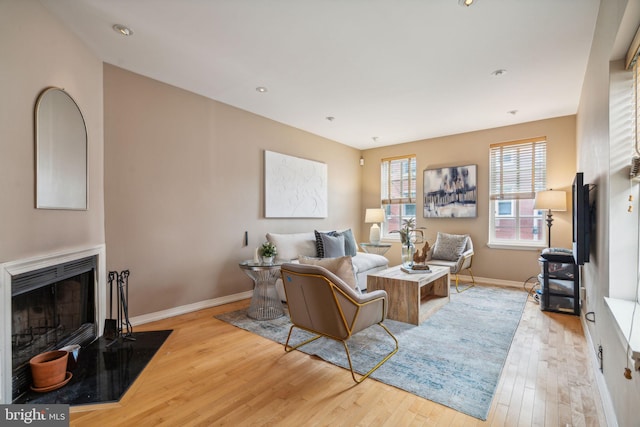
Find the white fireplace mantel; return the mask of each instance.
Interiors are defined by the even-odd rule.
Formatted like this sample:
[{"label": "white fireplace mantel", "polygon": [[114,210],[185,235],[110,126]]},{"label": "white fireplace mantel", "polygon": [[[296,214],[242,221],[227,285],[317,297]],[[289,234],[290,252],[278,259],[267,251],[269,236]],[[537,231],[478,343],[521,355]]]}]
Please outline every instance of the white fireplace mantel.
[{"label": "white fireplace mantel", "polygon": [[12,397],[11,324],[11,285],[13,276],[67,262],[92,256],[97,256],[97,270],[95,275],[96,321],[98,327],[97,334],[101,336],[104,326],[104,320],[106,316],[106,249],[104,244],[96,246],[77,248],[26,259],[17,260],[0,264],[0,308],[2,308],[2,325],[0,331],[0,404],[11,404]]}]

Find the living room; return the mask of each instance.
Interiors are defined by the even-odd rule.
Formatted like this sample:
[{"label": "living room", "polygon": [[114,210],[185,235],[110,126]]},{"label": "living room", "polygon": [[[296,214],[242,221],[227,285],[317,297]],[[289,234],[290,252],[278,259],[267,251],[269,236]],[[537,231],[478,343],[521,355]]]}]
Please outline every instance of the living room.
[{"label": "living room", "polygon": [[[608,289],[619,270],[634,275],[636,247],[627,254],[619,254],[615,248],[627,246],[628,222],[613,205],[628,196],[629,182],[620,172],[628,163],[629,155],[614,156],[620,149],[611,138],[608,107],[611,76],[624,74],[617,46],[624,43],[622,34],[638,27],[633,14],[638,1],[602,2],[578,114],[364,150],[356,149],[204,97],[103,62],[75,35],[38,2],[5,1],[0,7],[1,45],[7,61],[2,82],[4,97],[1,131],[5,155],[0,161],[4,179],[0,251],[0,263],[86,247],[106,246],[106,270],[131,270],[129,307],[134,323],[142,323],[245,298],[253,285],[238,267],[238,261],[251,258],[267,232],[290,232],[351,227],[361,241],[367,240],[369,225],[364,223],[364,209],[379,206],[379,159],[415,153],[419,172],[431,165],[478,164],[478,183],[488,182],[488,150],[491,143],[546,136],[548,141],[548,187],[569,191],[575,171],[584,171],[587,181],[599,186],[594,261],[583,268],[589,303],[583,312],[596,311],[601,321],[608,309],[599,301],[606,295],[628,296],[628,292]],[[88,133],[89,207],[87,211],[34,210],[33,109],[38,93],[47,86],[64,87],[81,107]],[[328,164],[329,217],[322,219],[264,219],[263,166],[265,149]],[[437,231],[471,234],[476,247],[474,272],[480,280],[519,284],[539,272],[537,252],[488,248],[488,188],[479,186],[477,218],[443,220],[417,219],[431,241]],[[631,382],[619,375],[625,363],[625,348],[614,338],[606,336],[611,320],[604,320],[601,327],[586,324],[594,341],[606,349],[604,378],[619,425],[633,425],[634,406],[640,401],[636,376]],[[571,247],[571,211],[554,213],[553,246]],[[398,264],[400,251],[397,242],[388,254],[390,265]]]}]

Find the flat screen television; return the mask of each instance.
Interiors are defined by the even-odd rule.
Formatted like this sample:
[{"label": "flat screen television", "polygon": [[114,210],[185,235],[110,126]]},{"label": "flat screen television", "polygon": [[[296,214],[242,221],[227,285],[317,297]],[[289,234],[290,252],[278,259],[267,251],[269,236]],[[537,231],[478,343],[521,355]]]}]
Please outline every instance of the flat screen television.
[{"label": "flat screen television", "polygon": [[576,264],[581,265],[589,261],[591,233],[591,213],[589,193],[589,185],[584,184],[583,172],[578,172],[574,179],[572,187],[572,226],[573,256]]}]

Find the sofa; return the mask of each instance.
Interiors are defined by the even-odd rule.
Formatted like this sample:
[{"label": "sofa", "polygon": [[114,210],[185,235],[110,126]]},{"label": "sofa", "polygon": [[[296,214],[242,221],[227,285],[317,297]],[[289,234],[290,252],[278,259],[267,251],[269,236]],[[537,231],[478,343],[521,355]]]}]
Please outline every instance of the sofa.
[{"label": "sofa", "polygon": [[[351,262],[355,276],[356,288],[357,292],[365,291],[367,286],[367,275],[383,270],[388,268],[388,260],[384,256],[358,251],[358,246],[350,229],[345,230],[322,232],[317,231],[281,234],[275,233],[266,233],[266,239],[277,247],[276,262],[297,262],[300,257],[317,259],[347,256],[351,258]],[[276,287],[282,300],[286,300],[281,279],[277,280]],[[341,247],[345,248],[343,252]]]}]

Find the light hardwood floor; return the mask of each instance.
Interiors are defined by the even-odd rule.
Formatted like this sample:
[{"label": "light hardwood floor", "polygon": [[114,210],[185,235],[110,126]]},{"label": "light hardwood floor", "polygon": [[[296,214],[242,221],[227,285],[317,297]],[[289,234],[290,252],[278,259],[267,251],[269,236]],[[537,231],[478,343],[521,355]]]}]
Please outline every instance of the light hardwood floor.
[{"label": "light hardwood floor", "polygon": [[542,312],[532,300],[528,301],[505,364],[487,421],[482,421],[371,379],[355,386],[348,371],[299,352],[284,353],[283,346],[215,319],[213,315],[249,306],[246,300],[135,327],[136,331],[173,328],[172,334],[119,403],[71,408],[71,426],[411,426],[606,426],[588,357],[588,350],[579,318],[575,316]]}]

